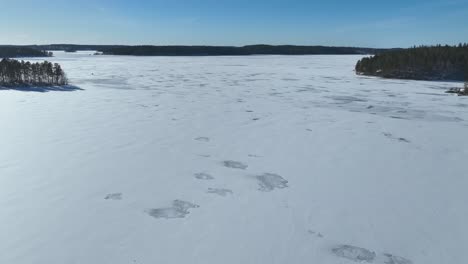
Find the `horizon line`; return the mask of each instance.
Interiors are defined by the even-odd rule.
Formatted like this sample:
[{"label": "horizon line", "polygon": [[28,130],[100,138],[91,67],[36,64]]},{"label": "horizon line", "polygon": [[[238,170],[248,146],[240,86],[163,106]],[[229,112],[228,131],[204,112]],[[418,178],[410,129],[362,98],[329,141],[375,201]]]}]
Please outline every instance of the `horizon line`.
[{"label": "horizon line", "polygon": [[[259,43],[255,44],[233,45],[223,45],[201,44],[172,44],[168,45],[156,44],[87,44],[65,43],[49,43],[47,44],[0,44],[0,46],[41,46],[64,45],[87,46],[114,46],[133,47],[142,46],[165,47],[175,46],[192,47],[234,47],[238,48],[252,46],[285,46],[308,47],[325,47],[348,48],[355,48],[378,49],[399,49],[402,47],[381,47],[359,46],[333,45],[319,45],[315,44],[311,45],[301,44],[271,44]],[[433,45],[427,45],[430,46],[435,46],[440,44],[435,44]]]}]

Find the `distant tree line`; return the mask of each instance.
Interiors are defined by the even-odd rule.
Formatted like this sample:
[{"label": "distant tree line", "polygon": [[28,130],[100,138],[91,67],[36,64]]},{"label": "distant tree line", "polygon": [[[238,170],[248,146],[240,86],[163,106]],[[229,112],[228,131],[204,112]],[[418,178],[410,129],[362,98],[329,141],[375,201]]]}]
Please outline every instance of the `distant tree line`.
[{"label": "distant tree line", "polygon": [[274,45],[252,45],[240,47],[230,46],[153,46],[149,45],[143,46],[113,45],[90,45],[68,44],[50,44],[48,45],[38,45],[22,46],[40,50],[53,50],[72,51],[87,50],[98,51],[106,55],[123,55],[146,56],[196,56],[247,55],[312,55],[323,54],[336,55],[359,54],[375,54],[389,50],[387,49],[379,49],[355,47],[336,47],[318,46]]},{"label": "distant tree line", "polygon": [[80,51],[101,51],[99,50],[114,48],[119,47],[123,47],[123,45],[90,45],[70,44],[49,44],[45,45],[30,45],[25,47],[27,47],[36,49],[41,50],[54,50],[65,51],[69,50]]},{"label": "distant tree line", "polygon": [[107,55],[122,55],[145,56],[220,56],[224,55],[228,56],[245,55],[306,55],[329,54],[339,55],[352,54],[376,54],[385,50],[378,49],[349,47],[304,46],[284,45],[281,46],[262,45],[252,45],[248,46],[239,47],[227,46],[127,46],[105,47],[97,49]]},{"label": "distant tree line", "polygon": [[65,74],[61,67],[58,63],[53,64],[47,61],[32,63],[28,61],[20,61],[12,59],[2,59],[0,62],[0,86],[17,86],[28,85],[47,86],[51,85],[55,86],[62,85],[66,85],[68,82]]},{"label": "distant tree line", "polygon": [[77,49],[70,47],[66,48],[63,50],[68,53],[72,53],[77,52]]},{"label": "distant tree line", "polygon": [[388,78],[410,79],[423,80],[449,80],[468,81],[468,44],[460,44],[456,46],[421,46],[408,49],[395,50],[381,53],[369,58],[364,58],[356,63],[356,73],[365,75],[378,76]]},{"label": "distant tree line", "polygon": [[29,47],[21,46],[0,46],[0,58],[6,58],[27,57],[50,57],[53,55],[52,52],[47,51]]}]

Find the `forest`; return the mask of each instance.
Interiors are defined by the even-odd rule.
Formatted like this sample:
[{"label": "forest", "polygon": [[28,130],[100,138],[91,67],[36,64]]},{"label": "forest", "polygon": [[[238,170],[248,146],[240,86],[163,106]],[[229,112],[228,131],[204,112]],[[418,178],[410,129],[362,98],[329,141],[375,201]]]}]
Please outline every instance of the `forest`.
[{"label": "forest", "polygon": [[121,47],[124,47],[124,45],[90,45],[70,44],[49,44],[45,45],[29,45],[25,47],[27,47],[39,50],[48,50],[65,51],[69,50],[82,51],[96,51],[106,49]]},{"label": "forest", "polygon": [[266,45],[250,45],[248,46],[239,47],[229,46],[126,46],[102,47],[98,50],[102,52],[106,55],[122,55],[145,56],[216,56],[259,55],[311,55],[326,54],[331,55],[364,54],[375,54],[386,50],[380,49],[362,48],[350,47],[337,47],[315,46],[306,46],[284,45],[280,46]]},{"label": "forest", "polygon": [[6,58],[27,57],[50,57],[54,54],[51,52],[30,47],[20,46],[0,46],[0,58]]},{"label": "forest", "polygon": [[15,86],[56,86],[67,85],[68,81],[64,72],[58,63],[53,64],[47,61],[33,63],[26,61],[20,61],[12,59],[2,59],[0,62],[0,86],[8,87]]},{"label": "forest", "polygon": [[388,78],[426,80],[448,80],[459,81],[468,80],[468,44],[460,44],[456,46],[444,46],[440,45],[434,46],[422,46],[406,49],[394,50],[381,53],[371,57],[364,58],[357,62],[355,69],[357,74],[383,77]]},{"label": "forest", "polygon": [[233,56],[238,55],[317,55],[321,54],[326,55],[346,55],[369,54],[375,54],[389,50],[387,49],[380,49],[356,47],[342,47],[320,46],[277,45],[251,45],[239,47],[233,46],[184,46],[180,45],[168,46],[160,46],[146,45],[140,46],[118,45],[90,45],[68,44],[50,44],[48,45],[40,45],[18,46],[19,47],[33,49],[37,51],[46,50],[58,50],[67,52],[71,52],[83,50],[90,51],[97,51],[106,55],[123,55],[146,56],[216,56],[229,55]]}]

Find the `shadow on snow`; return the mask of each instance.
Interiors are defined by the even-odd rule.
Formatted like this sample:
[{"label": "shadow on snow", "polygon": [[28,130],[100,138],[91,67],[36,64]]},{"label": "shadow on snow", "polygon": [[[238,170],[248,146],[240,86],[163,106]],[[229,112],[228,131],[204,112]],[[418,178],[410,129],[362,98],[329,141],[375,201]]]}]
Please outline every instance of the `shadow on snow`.
[{"label": "shadow on snow", "polygon": [[12,90],[26,92],[38,92],[42,93],[49,92],[55,92],[53,91],[60,92],[68,92],[80,90],[84,90],[82,88],[72,85],[66,85],[62,86],[29,86],[9,87],[1,87],[0,85],[0,91],[3,90]]}]

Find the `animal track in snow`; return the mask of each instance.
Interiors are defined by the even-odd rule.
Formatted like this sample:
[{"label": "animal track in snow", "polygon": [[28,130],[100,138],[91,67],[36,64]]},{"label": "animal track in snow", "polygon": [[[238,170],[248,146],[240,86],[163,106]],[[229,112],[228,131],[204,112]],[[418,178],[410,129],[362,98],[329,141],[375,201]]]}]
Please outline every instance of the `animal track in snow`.
[{"label": "animal track in snow", "polygon": [[332,253],[336,256],[357,262],[366,262],[371,263],[375,260],[379,263],[383,262],[385,264],[412,264],[414,263],[410,260],[402,257],[387,253],[377,256],[376,253],[368,249],[358,247],[349,245],[340,245],[332,249]]},{"label": "animal track in snow", "polygon": [[248,168],[248,165],[245,164],[241,162],[229,160],[225,161],[223,161],[223,165],[228,168],[237,169],[239,169],[244,170]]},{"label": "animal track in snow", "polygon": [[384,132],[383,135],[386,136],[386,137],[394,140],[398,140],[400,142],[407,143],[411,143],[410,141],[405,138],[401,137],[398,138],[393,136],[393,134],[386,132]]},{"label": "animal track in snow", "polygon": [[209,142],[210,140],[210,138],[206,137],[199,137],[194,139],[197,141],[204,142]]},{"label": "animal track in snow", "polygon": [[384,255],[385,259],[384,263],[387,264],[410,264],[414,263],[412,261],[402,257],[396,256],[391,254],[385,253]]},{"label": "animal track in snow", "polygon": [[225,197],[226,196],[229,194],[233,194],[232,190],[228,189],[216,188],[209,188],[207,192],[208,193],[213,194],[217,194],[217,195]]},{"label": "animal track in snow", "polygon": [[259,190],[265,192],[269,192],[274,190],[275,189],[280,189],[287,188],[288,186],[288,181],[279,175],[271,173],[264,173],[266,174],[255,176],[256,180],[257,179],[259,186]]},{"label": "animal track in snow", "polygon": [[324,235],[322,233],[311,230],[308,230],[308,233],[315,236],[319,238],[324,238]]},{"label": "animal track in snow", "polygon": [[107,200],[122,200],[122,198],[123,194],[121,193],[114,193],[106,195],[104,199]]},{"label": "animal track in snow", "polygon": [[174,200],[171,207],[152,209],[147,210],[146,213],[151,216],[158,219],[161,218],[170,219],[179,218],[183,218],[190,213],[189,210],[195,208],[199,208],[199,205],[194,204],[186,201],[178,200]]},{"label": "animal track in snow", "polygon": [[376,256],[375,252],[373,252],[367,249],[353,246],[349,245],[340,245],[332,249],[332,253],[337,256],[343,258],[357,262],[364,262],[372,263],[374,260]]},{"label": "animal track in snow", "polygon": [[194,177],[200,180],[213,180],[214,178],[213,176],[207,173],[197,173],[193,175],[195,176]]}]

